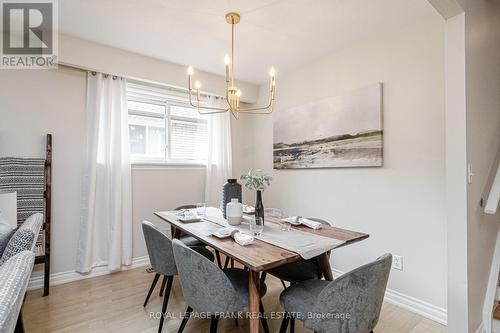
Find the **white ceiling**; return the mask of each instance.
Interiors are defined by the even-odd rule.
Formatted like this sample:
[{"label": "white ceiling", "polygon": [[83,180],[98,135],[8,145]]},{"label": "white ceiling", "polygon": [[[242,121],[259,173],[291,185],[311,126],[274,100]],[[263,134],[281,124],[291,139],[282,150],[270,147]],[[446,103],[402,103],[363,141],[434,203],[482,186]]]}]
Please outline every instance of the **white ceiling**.
[{"label": "white ceiling", "polygon": [[274,64],[278,74],[289,71],[357,40],[400,27],[420,19],[437,14],[426,0],[61,0],[59,4],[61,33],[97,42],[173,62],[188,65],[210,72],[223,75],[224,71],[223,58],[230,50],[230,25],[225,22],[225,12],[236,11],[241,14],[241,22],[236,27],[236,74],[238,79],[253,82],[262,82],[267,80],[269,68]]}]

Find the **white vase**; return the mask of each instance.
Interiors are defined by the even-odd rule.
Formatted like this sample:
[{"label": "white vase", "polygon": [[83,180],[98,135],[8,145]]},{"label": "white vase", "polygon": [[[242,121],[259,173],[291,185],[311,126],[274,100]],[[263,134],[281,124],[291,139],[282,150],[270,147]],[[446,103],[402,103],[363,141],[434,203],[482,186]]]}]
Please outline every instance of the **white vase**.
[{"label": "white vase", "polygon": [[241,224],[243,215],[243,207],[241,203],[239,203],[238,199],[233,198],[226,206],[226,214],[227,220],[230,225],[237,225]]}]

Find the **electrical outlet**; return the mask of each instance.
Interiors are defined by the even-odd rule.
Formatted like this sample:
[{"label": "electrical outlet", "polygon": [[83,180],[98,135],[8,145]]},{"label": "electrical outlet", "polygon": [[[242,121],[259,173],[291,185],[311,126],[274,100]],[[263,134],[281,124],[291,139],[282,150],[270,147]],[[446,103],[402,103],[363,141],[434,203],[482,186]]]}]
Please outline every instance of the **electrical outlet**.
[{"label": "electrical outlet", "polygon": [[398,270],[403,271],[403,257],[398,255],[393,255],[392,268]]}]

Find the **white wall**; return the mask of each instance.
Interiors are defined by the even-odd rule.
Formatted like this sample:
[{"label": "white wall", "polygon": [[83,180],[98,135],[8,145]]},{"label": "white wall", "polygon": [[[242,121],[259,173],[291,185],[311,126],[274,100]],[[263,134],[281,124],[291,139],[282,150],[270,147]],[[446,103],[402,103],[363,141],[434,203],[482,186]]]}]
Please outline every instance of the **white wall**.
[{"label": "white wall", "polygon": [[466,154],[466,114],[465,83],[465,18],[463,13],[447,20],[446,25],[446,155],[446,192],[448,267],[448,332],[461,333],[468,332],[467,270],[467,177]]},{"label": "white wall", "polygon": [[472,167],[474,175],[472,184],[468,186],[468,228],[467,232],[468,246],[468,270],[469,332],[475,332],[482,322],[482,312],[497,235],[500,227],[500,214],[492,215],[485,215],[480,204],[481,197],[486,198],[486,192],[491,184],[491,178],[496,168],[494,162],[500,147],[500,2],[483,0],[465,0],[465,8],[466,87],[467,131],[467,158]]},{"label": "white wall", "polygon": [[133,254],[134,258],[145,256],[147,255],[144,240],[142,236],[141,221],[145,219],[152,221],[168,234],[170,231],[170,226],[154,216],[153,212],[171,209],[186,204],[195,204],[199,202],[203,202],[205,178],[205,167],[188,167],[176,168],[162,167],[158,168],[152,167],[134,167],[132,174],[133,210],[134,232],[134,249]]},{"label": "white wall", "polygon": [[39,70],[0,70],[0,156],[31,157],[45,157],[45,134],[53,133],[53,178],[52,197],[53,201],[51,239],[51,266],[53,272],[73,270],[75,266],[80,204],[80,178],[81,170],[85,99],[86,89],[86,73],[75,70],[62,69],[57,71]]},{"label": "white wall", "polygon": [[[264,193],[264,206],[282,207],[286,213],[325,218],[338,226],[369,233],[369,240],[334,251],[332,265],[335,270],[346,271],[369,261],[386,252],[404,256],[404,272],[391,270],[389,289],[416,298],[419,304],[430,303],[443,320],[445,316],[447,275],[445,206],[445,138],[444,21],[429,5],[429,15],[417,25],[377,34],[370,39],[359,41],[342,51],[317,60],[291,73],[280,75],[277,84],[277,112],[285,112],[288,108],[325,97],[338,95],[375,82],[383,82],[384,120],[384,168],[367,168],[304,170],[272,170],[272,117],[256,116],[243,119],[246,125],[239,139],[242,146],[236,167],[238,174],[251,167],[260,167],[273,174],[274,180],[270,190]],[[246,193],[245,201],[254,202],[253,194]],[[261,94],[266,95],[264,86]]]},{"label": "white wall", "polygon": [[[58,70],[0,70],[0,156],[33,157],[45,157],[45,134],[53,133],[53,205],[51,267],[53,273],[73,271],[75,267],[79,223],[83,130],[85,113],[86,72],[61,66]],[[150,219],[168,231],[168,227],[152,215],[154,211],[170,209],[183,204],[201,202],[204,195],[204,168],[156,168],[134,167],[132,171],[134,234],[133,253],[134,258],[145,256],[146,252],[140,222],[144,219]],[[187,79],[185,66],[171,63],[61,34],[59,43],[60,49],[59,60],[65,64],[134,78],[156,83],[183,87]],[[204,72],[196,72],[208,92],[221,93],[225,83],[223,77]],[[258,87],[250,83],[238,82],[244,88],[246,101],[254,102],[258,94]]]},{"label": "white wall", "polygon": [[[53,209],[51,243],[52,273],[72,271],[75,267],[79,225],[82,153],[82,147],[84,127],[86,86],[86,72],[62,67],[58,70],[14,70],[2,71],[0,78],[0,156],[35,157],[44,157],[45,133],[53,133]],[[166,226],[153,216],[154,211],[170,209],[182,204],[200,202],[204,194],[204,168],[134,168],[132,172],[134,237],[134,258],[147,255],[139,223],[144,219],[149,219],[168,230]]]},{"label": "white wall", "polygon": [[[64,64],[77,66],[106,73],[129,77],[182,88],[186,88],[187,82],[187,66],[164,61],[158,59],[137,54],[105,45],[66,35],[59,35],[59,61]],[[201,71],[195,69],[194,78],[202,83],[202,89],[207,92],[225,95],[225,79],[220,76]],[[241,81],[237,81],[238,86],[245,93],[242,97],[242,102],[254,103],[258,96],[258,89],[257,85]]]}]

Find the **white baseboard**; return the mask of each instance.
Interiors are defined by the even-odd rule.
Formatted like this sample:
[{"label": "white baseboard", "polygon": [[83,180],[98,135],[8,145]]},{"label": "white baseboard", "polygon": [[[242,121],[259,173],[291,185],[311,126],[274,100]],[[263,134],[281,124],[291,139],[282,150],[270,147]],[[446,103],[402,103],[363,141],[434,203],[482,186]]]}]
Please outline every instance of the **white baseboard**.
[{"label": "white baseboard", "polygon": [[[418,299],[411,296],[406,295],[395,290],[387,289],[384,300],[389,303],[396,305],[399,307],[403,308],[437,322],[447,326],[447,310],[424,301]],[[345,273],[334,269],[333,271],[335,278]]]},{"label": "white baseboard", "polygon": [[[93,278],[99,276],[106,275],[112,273],[105,267],[95,267],[90,273],[86,274],[82,274],[75,271],[68,271],[64,272],[54,273],[50,275],[50,285],[52,286],[76,281],[86,279]],[[43,271],[37,271],[32,274],[28,286],[28,290],[32,290],[36,289],[43,288]],[[121,270],[127,270],[143,266],[149,265],[150,263],[148,255],[141,257],[133,258],[131,266],[123,266]]]}]

